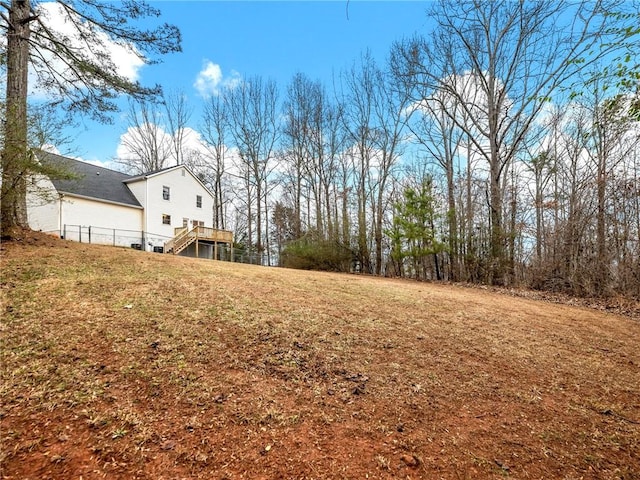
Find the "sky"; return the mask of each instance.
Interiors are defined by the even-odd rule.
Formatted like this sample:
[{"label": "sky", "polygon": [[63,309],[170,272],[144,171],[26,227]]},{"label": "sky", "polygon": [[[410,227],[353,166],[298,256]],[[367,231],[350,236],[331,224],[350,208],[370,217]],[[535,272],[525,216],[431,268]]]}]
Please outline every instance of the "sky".
[{"label": "sky", "polygon": [[[143,85],[161,84],[167,92],[180,92],[186,96],[189,106],[193,111],[190,123],[192,128],[197,128],[201,114],[200,108],[204,99],[225,85],[243,78],[258,76],[276,81],[282,98],[289,82],[295,73],[302,72],[312,79],[321,81],[330,89],[334,76],[351,65],[368,48],[377,61],[384,62],[394,41],[425,31],[429,22],[426,13],[428,1],[379,1],[337,0],[320,2],[308,1],[153,1],[149,2],[162,11],[161,20],[176,25],[182,32],[182,52],[163,56],[161,64],[147,66],[131,65],[126,57],[117,61],[124,71],[133,71]],[[73,147],[74,155],[89,161],[108,163],[116,156],[121,136],[127,131],[126,102],[123,98],[123,112],[113,115],[113,125],[103,125],[84,119],[76,132]]]}]

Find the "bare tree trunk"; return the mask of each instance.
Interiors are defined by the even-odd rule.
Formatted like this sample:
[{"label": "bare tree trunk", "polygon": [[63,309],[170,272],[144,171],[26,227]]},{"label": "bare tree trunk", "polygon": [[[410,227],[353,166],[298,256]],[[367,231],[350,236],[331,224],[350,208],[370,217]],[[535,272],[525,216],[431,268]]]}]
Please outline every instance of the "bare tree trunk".
[{"label": "bare tree trunk", "polygon": [[343,183],[343,189],[341,193],[342,224],[342,242],[345,247],[350,247],[350,221],[348,207],[348,187]]},{"label": "bare tree trunk", "polygon": [[514,166],[512,166],[510,193],[509,211],[510,219],[508,238],[508,273],[510,277],[508,280],[511,284],[516,283],[517,272],[516,271],[516,238],[518,237],[517,226],[517,182],[515,176]]},{"label": "bare tree trunk", "polygon": [[28,228],[26,201],[26,187],[30,161],[27,145],[27,103],[29,44],[30,32],[30,0],[12,0],[9,15],[7,42],[7,70],[5,131],[4,148],[2,152],[2,179],[0,212],[2,237],[10,237],[15,228]]},{"label": "bare tree trunk", "polygon": [[268,198],[269,197],[268,190],[268,185],[266,185],[267,192],[265,192],[264,199],[265,224],[265,232],[267,232],[265,236],[265,249],[267,256],[267,266],[271,266],[270,236],[269,233],[270,229],[269,227],[270,223],[269,221],[270,215],[269,217]]},{"label": "bare tree trunk", "polygon": [[213,213],[213,223],[215,228],[225,229],[226,220],[225,217],[225,195],[223,185],[223,179],[226,167],[225,161],[227,148],[226,143],[226,138],[229,128],[224,98],[220,96],[214,96],[204,105],[203,120],[204,124],[201,133],[204,140],[210,153],[211,164],[205,165],[206,177],[210,179],[209,181],[213,189],[214,198]]},{"label": "bare tree trunk", "polygon": [[363,273],[372,273],[370,254],[368,246],[368,237],[367,233],[368,227],[366,214],[367,210],[367,200],[366,177],[368,170],[368,159],[362,158],[360,160],[359,178],[357,195],[358,201],[358,252],[361,269]]},{"label": "bare tree trunk", "polygon": [[453,158],[448,163],[448,167],[446,171],[447,183],[447,221],[449,236],[448,243],[450,265],[449,280],[454,281],[458,281],[460,276],[459,269],[459,262],[458,258],[459,250],[458,237],[459,239],[457,219],[454,178],[453,163]]},{"label": "bare tree trunk", "polygon": [[466,216],[467,240],[466,238],[467,252],[465,260],[467,275],[467,280],[471,280],[472,278],[469,262],[473,259],[474,264],[478,252],[475,252],[473,239],[474,235],[474,211],[472,191],[472,177],[471,142],[469,139],[467,145],[466,185]]},{"label": "bare tree trunk", "polygon": [[[596,180],[597,196],[596,225],[596,242],[597,256],[596,269],[594,281],[596,288],[596,292],[600,295],[604,294],[606,289],[609,284],[609,266],[607,250],[606,231],[606,198],[605,200],[607,168],[605,150],[607,146],[603,145],[598,149],[597,158],[597,176]],[[601,138],[602,142],[606,140]]]},{"label": "bare tree trunk", "polygon": [[251,256],[253,249],[253,223],[252,204],[253,200],[251,190],[251,184],[248,169],[245,175],[245,183],[247,199],[247,240],[245,246],[245,253],[249,255],[249,263],[252,263]]},{"label": "bare tree trunk", "polygon": [[357,205],[356,230],[356,254],[362,272],[371,273],[371,260],[368,245],[368,229],[367,220],[368,196],[372,193],[367,187],[367,178],[369,174],[370,156],[373,141],[371,127],[372,110],[373,106],[372,91],[371,64],[363,61],[360,66],[353,65],[351,69],[342,75],[346,88],[344,104],[349,106],[344,117],[345,128],[349,133],[349,140],[351,146],[349,154],[352,158],[355,194]]},{"label": "bare tree trunk", "polygon": [[187,99],[184,93],[178,91],[164,97],[164,103],[167,116],[167,121],[170,131],[174,155],[177,166],[184,163],[184,153],[186,129],[188,123],[191,116],[191,111],[187,106]]},{"label": "bare tree trunk", "polygon": [[258,255],[261,255],[264,248],[262,232],[262,213],[263,181],[261,172],[259,166],[259,160],[254,162],[253,175],[256,187],[256,246]]},{"label": "bare tree trunk", "polygon": [[500,173],[499,165],[495,164],[490,164],[490,225],[491,247],[490,255],[491,267],[489,284],[502,285],[504,282],[504,264],[505,252],[504,243],[505,239],[502,222],[503,197],[500,182]]}]

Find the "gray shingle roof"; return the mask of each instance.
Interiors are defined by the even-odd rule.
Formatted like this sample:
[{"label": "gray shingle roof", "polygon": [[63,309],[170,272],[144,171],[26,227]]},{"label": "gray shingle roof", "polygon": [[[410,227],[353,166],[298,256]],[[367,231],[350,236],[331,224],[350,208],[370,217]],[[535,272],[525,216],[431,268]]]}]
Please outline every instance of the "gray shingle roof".
[{"label": "gray shingle roof", "polygon": [[66,157],[42,151],[37,151],[36,155],[43,164],[50,164],[57,167],[61,167],[66,171],[73,173],[77,178],[69,180],[61,179],[50,179],[59,193],[65,193],[138,207],[142,207],[124,181],[133,177],[126,174],[91,164]]}]

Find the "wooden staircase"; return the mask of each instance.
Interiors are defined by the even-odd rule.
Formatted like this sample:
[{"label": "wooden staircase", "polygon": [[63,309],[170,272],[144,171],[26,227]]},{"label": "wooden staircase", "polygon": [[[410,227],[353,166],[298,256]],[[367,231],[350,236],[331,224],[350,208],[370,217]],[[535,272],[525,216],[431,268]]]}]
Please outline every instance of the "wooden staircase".
[{"label": "wooden staircase", "polygon": [[164,252],[169,253],[178,254],[195,242],[200,241],[229,244],[232,248],[233,242],[233,234],[231,231],[221,230],[200,226],[196,226],[190,230],[186,227],[175,229],[175,236],[164,244]]},{"label": "wooden staircase", "polygon": [[167,253],[179,254],[183,250],[195,241],[197,237],[197,233],[196,231],[198,227],[194,227],[191,231],[187,228],[183,228],[170,240],[164,244],[164,252]]}]

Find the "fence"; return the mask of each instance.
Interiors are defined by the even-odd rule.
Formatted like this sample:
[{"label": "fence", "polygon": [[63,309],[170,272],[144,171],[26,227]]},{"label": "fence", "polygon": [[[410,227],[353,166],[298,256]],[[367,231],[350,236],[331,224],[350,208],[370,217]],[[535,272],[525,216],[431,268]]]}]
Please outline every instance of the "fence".
[{"label": "fence", "polygon": [[[77,242],[133,248],[140,250],[153,251],[162,253],[164,245],[171,237],[142,231],[118,229],[90,226],[65,224],[60,234],[61,238]],[[233,258],[231,258],[231,249],[224,244],[219,244],[217,248],[218,260],[257,265],[268,266],[268,258],[266,254],[237,248],[233,248]],[[195,252],[195,246],[190,246],[180,254],[186,256],[212,259],[214,255],[213,245],[200,245],[197,256]],[[48,233],[57,234],[57,231]]]},{"label": "fence", "polygon": [[253,264],[254,265],[269,266],[268,257],[265,253],[258,253],[254,251],[249,251],[236,247],[233,252],[233,261],[237,263]]},{"label": "fence", "polygon": [[156,251],[162,251],[163,244],[171,238],[166,236],[142,231],[126,230],[100,227],[77,225],[69,225],[65,224],[61,233],[62,238],[83,243],[89,243],[134,248],[139,250]]}]

